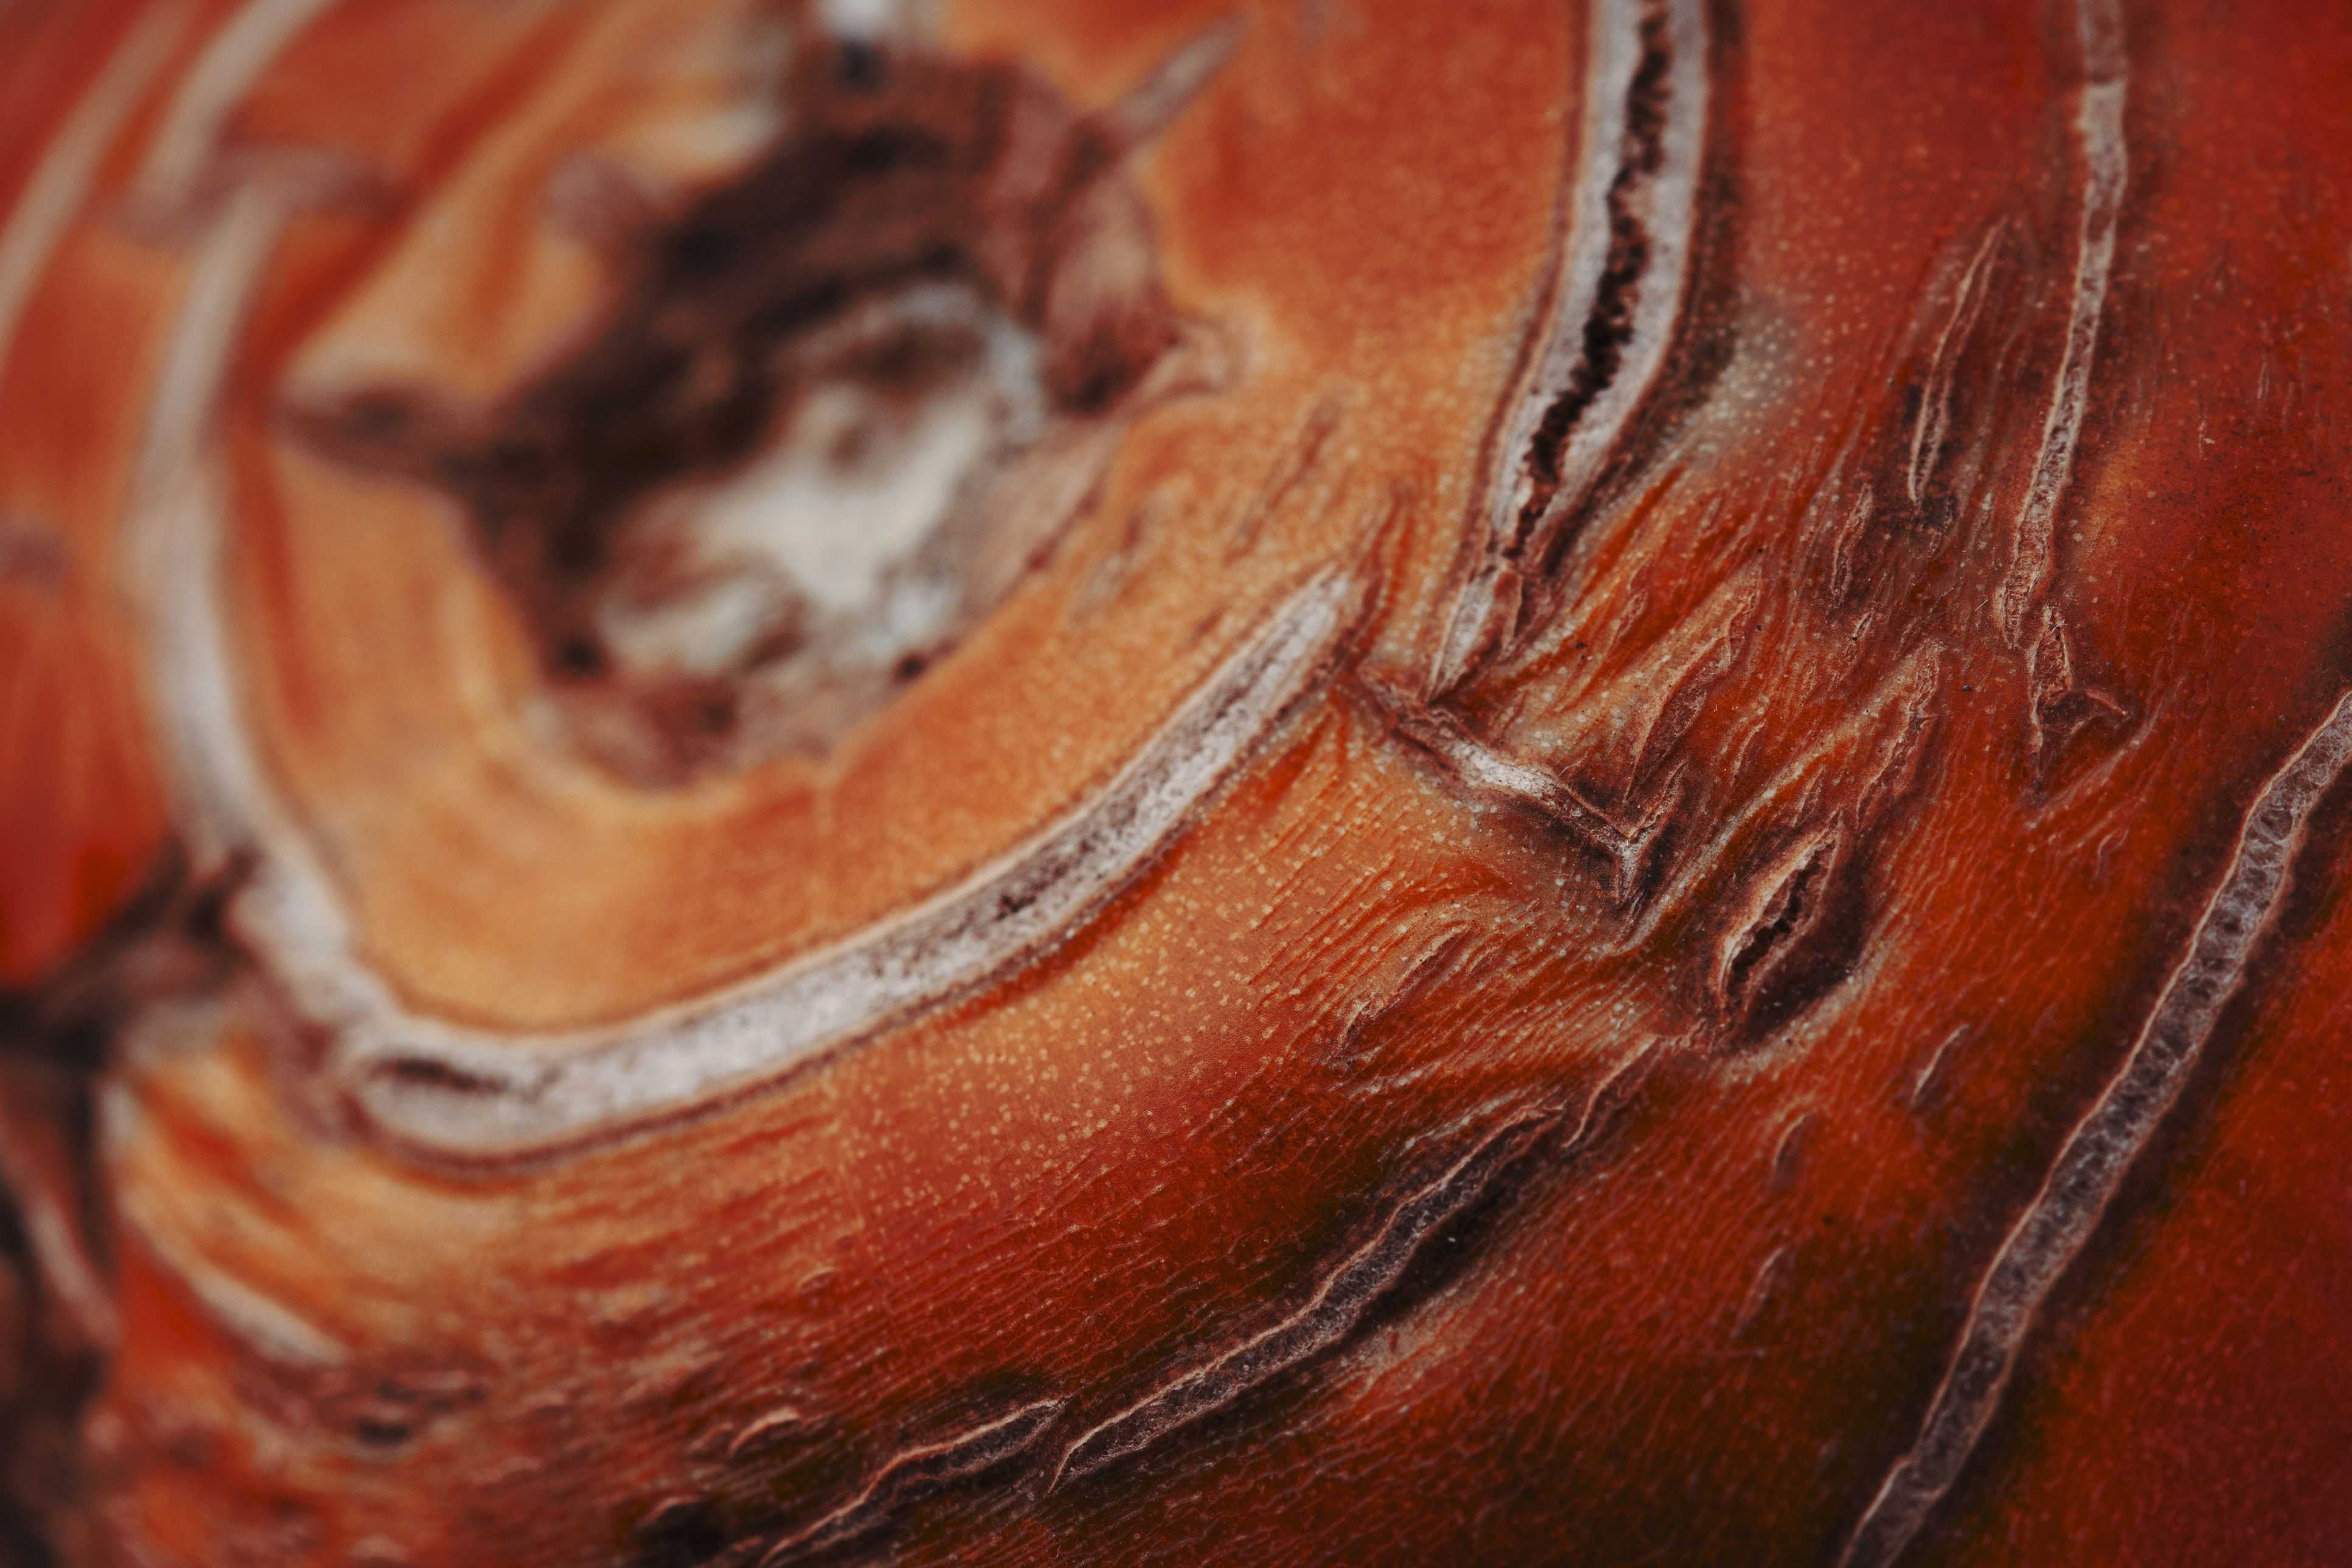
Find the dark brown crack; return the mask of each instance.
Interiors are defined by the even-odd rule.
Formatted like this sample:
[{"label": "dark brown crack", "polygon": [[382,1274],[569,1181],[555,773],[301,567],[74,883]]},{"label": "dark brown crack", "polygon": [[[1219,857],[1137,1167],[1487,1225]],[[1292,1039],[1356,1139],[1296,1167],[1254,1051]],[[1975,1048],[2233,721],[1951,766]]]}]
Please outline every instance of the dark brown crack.
[{"label": "dark brown crack", "polygon": [[1832,917],[1834,879],[1842,860],[1843,833],[1835,826],[1794,845],[1763,870],[1719,947],[1712,987],[1715,1004],[1727,1017],[1740,1020],[1790,1012],[1833,981],[1837,958],[1848,946]]},{"label": "dark brown crack", "polygon": [[[1013,1467],[1034,1459],[1039,1445],[1066,1409],[1066,1401],[1048,1397],[1003,1408],[974,1424],[901,1447],[868,1472],[854,1494],[802,1526],[779,1531],[772,1521],[753,1524],[736,1518],[724,1498],[695,1492],[674,1493],[656,1499],[626,1531],[635,1568],[782,1568],[786,1564],[858,1554],[874,1535],[901,1520],[909,1509],[942,1492],[1000,1479]],[[766,1447],[769,1436],[810,1425],[794,1411],[787,1411],[781,1426],[762,1417],[728,1445],[730,1462]]]},{"label": "dark brown crack", "polygon": [[1953,1053],[1967,1044],[1973,1032],[1969,1026],[1961,1026],[1955,1028],[1937,1044],[1913,1078],[1906,1097],[1906,1104],[1914,1113],[1925,1111],[1942,1093],[1948,1062]]},{"label": "dark brown crack", "polygon": [[707,1499],[674,1496],[661,1500],[646,1515],[634,1531],[634,1568],[698,1568],[720,1557],[729,1545],[728,1533],[715,1504]]},{"label": "dark brown crack", "polygon": [[1249,1393],[1343,1342],[1383,1298],[1397,1287],[1433,1237],[1487,1196],[1497,1182],[1559,1119],[1555,1110],[1521,1110],[1489,1131],[1438,1176],[1398,1203],[1376,1233],[1329,1273],[1306,1305],[1234,1348],[1171,1381],[1083,1434],[1064,1454],[1053,1483],[1057,1486],[1117,1463],[1238,1402]]},{"label": "dark brown crack", "polygon": [[[1539,1153],[1555,1160],[1583,1149],[1639,1088],[1659,1055],[1654,1043],[1622,1057],[1584,1096],[1572,1119],[1559,1103],[1488,1108],[1480,1129],[1460,1139],[1447,1163],[1381,1213],[1370,1235],[1323,1275],[1307,1302],[1205,1364],[1177,1377],[1065,1444],[1046,1446],[1075,1402],[1066,1397],[1037,1397],[953,1434],[905,1447],[870,1472],[853,1496],[797,1530],[778,1533],[772,1525],[745,1525],[719,1493],[675,1493],[652,1500],[628,1530],[638,1568],[684,1568],[688,1563],[767,1568],[854,1552],[926,1497],[974,1483],[1036,1497],[1107,1468],[1234,1406],[1267,1385],[1361,1337],[1390,1316],[1411,1310],[1457,1276],[1463,1259],[1455,1248],[1508,1197],[1511,1173]],[[787,1405],[712,1442],[731,1461],[766,1456],[774,1436],[812,1430],[819,1424]]]},{"label": "dark brown crack", "polygon": [[2010,225],[2005,217],[1990,223],[1956,287],[1950,310],[1938,332],[1920,386],[1905,468],[1905,494],[1914,507],[1927,506],[1937,473],[1945,462],[1953,428],[1953,408],[1959,364],[1976,332],[2001,253],[2009,242]]},{"label": "dark brown crack", "polygon": [[[1581,335],[1581,352],[1558,394],[1547,406],[1522,461],[1531,484],[1505,554],[1515,559],[1524,551],[1555,502],[1562,479],[1561,462],[1570,435],[1590,407],[1616,377],[1634,332],[1633,308],[1653,246],[1634,193],[1657,173],[1664,158],[1667,78],[1672,58],[1664,16],[1653,12],[1641,24],[1642,56],[1627,91],[1617,171],[1607,195],[1609,235],[1607,257]],[[1549,545],[1551,553],[1566,548],[1565,531]]]},{"label": "dark brown crack", "polygon": [[773,1568],[835,1548],[877,1529],[905,1506],[958,1482],[976,1479],[1021,1458],[1045,1436],[1063,1409],[1065,1402],[1050,1398],[1031,1402],[970,1429],[899,1451],[878,1468],[856,1496],[804,1529],[773,1541],[757,1559],[759,1568]]},{"label": "dark brown crack", "polygon": [[1564,239],[1538,330],[1521,363],[1491,447],[1493,469],[1424,687],[1432,696],[1451,692],[1496,658],[1518,653],[1554,617],[1568,587],[1559,579],[1601,505],[1717,358],[1691,309],[1707,285],[1702,262],[1726,239],[1718,217],[1703,213],[1724,170],[1708,11],[1701,0],[1609,0],[1590,8],[1585,111]]},{"label": "dark brown crack", "polygon": [[1790,1118],[1777,1141],[1768,1169],[1767,1190],[1784,1191],[1795,1181],[1803,1163],[1807,1146],[1819,1120],[1817,1111],[1807,1110]]}]

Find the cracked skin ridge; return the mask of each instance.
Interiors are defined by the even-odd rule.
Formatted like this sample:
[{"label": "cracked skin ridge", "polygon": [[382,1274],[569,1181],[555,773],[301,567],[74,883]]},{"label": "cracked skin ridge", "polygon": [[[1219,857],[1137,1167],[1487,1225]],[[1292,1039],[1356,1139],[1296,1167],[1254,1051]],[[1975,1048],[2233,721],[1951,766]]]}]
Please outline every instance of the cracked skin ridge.
[{"label": "cracked skin ridge", "polygon": [[[2037,758],[2035,670],[2003,633],[2016,520],[2031,493],[2070,322],[2080,174],[2057,158],[2084,76],[2066,28],[2029,8],[1899,23],[1810,3],[1707,11],[1737,243],[1711,252],[1695,324],[1732,346],[1668,369],[1671,413],[1606,517],[1572,597],[1506,672],[1452,697],[1465,734],[1619,823],[1669,802],[1631,906],[1557,823],[1527,809],[1486,810],[1344,691],[1308,704],[1100,920],[1032,969],[909,1022],[820,1074],[627,1145],[467,1182],[422,1173],[362,1144],[299,1095],[307,1041],[248,988],[198,1015],[159,1013],[106,1094],[121,1342],[89,1427],[92,1518],[130,1552],[196,1560],[658,1562],[636,1530],[666,1498],[711,1498],[715,1551],[774,1542],[882,1475],[894,1455],[1054,1405],[1054,1455],[1310,1297],[1515,1096],[1576,1104],[1639,1054],[1647,1067],[1595,1136],[1498,1178],[1447,1264],[1309,1357],[1151,1448],[1046,1493],[1040,1459],[909,1494],[873,1538],[908,1562],[1822,1560],[1908,1448],[1963,1331],[1970,1291],[2114,1075],[2223,875],[2262,786],[2346,686],[2345,457],[2321,435],[2351,388],[2343,141],[2310,106],[2352,101],[2352,41],[2279,5],[2220,23],[2160,3],[2126,8],[2133,86],[2117,241],[2038,603],[2063,615],[2068,676],[2120,716]],[[303,218],[287,236],[246,333],[217,449],[228,461],[242,550],[228,588],[268,762],[329,857],[379,969],[411,1005],[492,1032],[591,1027],[813,950],[971,868],[1105,776],[1258,624],[1276,585],[1343,556],[1378,581],[1367,671],[1424,670],[1437,653],[1488,422],[1561,243],[1588,38],[1583,12],[1531,7],[1521,26],[1465,37],[1435,7],[1253,11],[1236,55],[1141,174],[1171,289],[1186,310],[1241,323],[1244,372],[1225,395],[1170,405],[1129,436],[1103,494],[984,646],[825,768],[780,766],[658,799],[550,760],[514,715],[531,678],[429,496],[370,485],[274,445],[265,393],[406,357],[488,385],[559,338],[593,287],[523,199],[554,153],[604,125],[615,142],[693,100],[690,70],[656,104],[603,90],[684,27],[678,8],[583,6],[560,28],[499,8],[323,10],[253,89],[238,133],[282,143],[336,135],[338,82],[396,48],[421,63],[410,121],[352,111],[347,142],[389,172],[391,206]],[[2347,987],[2343,802],[2315,805],[2277,912],[2181,1097],[2026,1336],[2007,1398],[1904,1562],[2318,1562],[2352,1530],[2333,1441],[2352,1338],[2341,1241],[2314,1223],[2345,1179],[2333,1026]],[[145,364],[174,311],[181,240],[80,218],[42,287],[20,358],[0,381],[0,503],[102,566],[141,388],[74,372],[89,333]],[[1190,31],[1226,13],[1069,5],[948,6],[947,41],[1022,53],[1080,101],[1110,102]],[[1829,930],[1788,888],[1851,881],[1819,973],[1764,1026],[1727,1028],[1710,997],[1719,955]],[[1286,491],[1298,432],[1337,394],[1316,475]],[[1122,588],[1084,604],[1094,569],[1145,518]],[[1255,497],[1297,495],[1236,554],[1225,531]],[[52,613],[32,584],[0,584],[11,632]],[[1927,454],[1912,387],[1953,369]],[[805,1420],[730,1455],[746,1425],[785,1405]],[[1056,724],[1063,708],[1120,695],[1110,722]],[[533,280],[516,313],[485,307],[501,277]],[[147,166],[131,132],[100,183]],[[1874,131],[1874,105],[1906,105],[1906,135]]]}]

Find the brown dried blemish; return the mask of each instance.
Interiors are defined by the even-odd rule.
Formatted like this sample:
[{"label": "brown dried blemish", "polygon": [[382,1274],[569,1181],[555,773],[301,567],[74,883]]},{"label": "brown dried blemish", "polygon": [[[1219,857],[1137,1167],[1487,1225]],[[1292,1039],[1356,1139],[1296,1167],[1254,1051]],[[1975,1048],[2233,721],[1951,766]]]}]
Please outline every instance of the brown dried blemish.
[{"label": "brown dried blemish", "polygon": [[[1705,706],[1738,665],[1746,650],[1748,635],[1756,624],[1762,595],[1760,582],[1750,580],[1731,601],[1718,628],[1664,684],[1664,694],[1641,725],[1634,745],[1630,778],[1637,790],[1664,768],[1673,752],[1689,732]],[[1645,693],[1636,691],[1634,700],[1640,701]]]},{"label": "brown dried blemish", "polygon": [[367,1449],[381,1451],[407,1445],[432,1426],[482,1405],[488,1398],[490,1380],[481,1371],[446,1363],[371,1367],[345,1386],[327,1393],[319,1405],[321,1420]]},{"label": "brown dried blemish", "polygon": [[1088,573],[1082,586],[1071,600],[1067,616],[1074,622],[1097,614],[1118,598],[1134,580],[1153,536],[1181,513],[1182,507],[1172,496],[1173,486],[1163,486],[1144,495],[1126,510],[1115,543]]},{"label": "brown dried blemish", "polygon": [[1856,585],[1857,563],[1874,515],[1875,496],[1872,486],[1865,482],[1859,486],[1830,533],[1829,563],[1826,578],[1827,594],[1832,605],[1843,605],[1850,598]]},{"label": "brown dried blemish", "polygon": [[1937,663],[1931,655],[1914,658],[1893,678],[1891,734],[1884,741],[1869,776],[1855,796],[1855,818],[1866,834],[1883,832],[1895,812],[1919,786],[1940,712],[1944,679]]},{"label": "brown dried blemish", "polygon": [[36,984],[0,994],[0,1542],[3,1556],[19,1520],[45,1519],[81,1502],[79,1468],[63,1459],[120,1331],[114,1267],[123,1220],[99,1174],[99,1086],[142,1017],[161,1007],[209,995],[229,982],[241,961],[224,930],[224,905],[245,874],[238,863],[199,878],[175,847],[163,855],[138,891],[110,921]]},{"label": "brown dried blemish", "polygon": [[36,1308],[33,1323],[47,1354],[71,1359],[111,1351],[119,1327],[106,1261],[99,1245],[84,1131],[87,1115],[80,1087],[65,1072],[47,1063],[0,1059],[0,1186],[30,1268]]},{"label": "brown dried blemish", "polygon": [[[295,1343],[282,1333],[268,1342],[247,1330],[255,1322],[250,1309],[233,1322],[216,1310],[217,1296],[198,1296],[207,1316],[235,1336],[242,1353],[233,1364],[239,1406],[284,1432],[336,1445],[348,1453],[374,1460],[391,1457],[446,1425],[465,1419],[490,1404],[496,1380],[488,1364],[471,1353],[447,1350],[393,1350],[359,1357],[333,1341],[315,1347]],[[185,1284],[194,1285],[184,1255],[166,1260]],[[287,1319],[285,1309],[247,1291],[246,1300]]]},{"label": "brown dried blemish", "polygon": [[[463,409],[419,388],[370,387],[288,410],[289,429],[330,458],[443,489],[463,505],[478,554],[535,636],[544,673],[590,753],[647,784],[787,747],[823,750],[954,642],[1011,581],[990,567],[992,534],[1024,522],[988,504],[989,476],[1023,454],[1100,467],[1111,449],[1104,442],[1053,443],[1048,428],[1126,417],[1182,333],[1160,285],[1150,224],[1124,161],[1197,89],[1231,40],[1221,34],[1179,55],[1124,104],[1089,116],[1018,64],[970,62],[903,45],[812,38],[798,50],[785,87],[791,129],[747,171],[665,215],[658,197],[615,194],[616,178],[575,171],[570,197],[620,271],[604,321],[562,362],[484,410]],[[827,494],[866,484],[858,430],[878,419],[915,432],[927,399],[951,395],[987,408],[990,431],[917,515],[865,585],[820,587],[780,557],[692,542],[709,489],[741,479],[777,450]],[[883,602],[898,580],[920,581],[936,629],[908,630]],[[863,422],[830,447],[816,437],[853,409]]]},{"label": "brown dried blemish", "polygon": [[112,1063],[124,1033],[142,1013],[171,1002],[211,994],[227,983],[241,963],[226,934],[224,911],[247,868],[234,861],[200,879],[175,846],[165,849],[138,891],[102,928],[31,988],[0,992],[0,1192],[26,1237],[44,1327],[58,1353],[72,1355],[111,1349],[116,1325],[108,1261],[99,1241],[92,1086]]},{"label": "brown dried blemish", "polygon": [[166,1001],[208,994],[226,983],[242,961],[226,931],[226,909],[252,869],[246,859],[233,858],[199,876],[177,845],[163,849],[136,892],[109,921],[33,987],[0,991],[0,1055],[34,1057],[81,1074],[94,1074],[107,1064],[114,1043],[136,1013]]},{"label": "brown dried blemish", "polygon": [[1794,486],[1807,495],[1800,522],[1801,568],[1792,579],[1839,629],[1832,670],[1842,673],[1890,652],[1887,635],[1921,625],[1923,612],[1948,636],[1981,636],[1982,597],[2009,551],[2000,525],[2009,458],[2032,440],[2032,423],[2042,412],[2026,350],[2045,280],[2015,218],[2004,214],[1964,235],[1945,255],[1885,367],[1895,395],[1860,403],[1826,465],[1819,459],[1832,437],[1819,437],[1812,457],[1795,464]]},{"label": "brown dried blemish", "polygon": [[1366,1044],[1386,1020],[1412,1016],[1415,1009],[1457,973],[1463,960],[1476,948],[1479,933],[1466,928],[1446,931],[1406,966],[1402,978],[1383,995],[1360,1003],[1346,1018],[1328,1054],[1336,1065],[1351,1074],[1366,1067],[1370,1053]]},{"label": "brown dried blemish", "polygon": [[1942,685],[1937,664],[1925,657],[1916,658],[1889,679],[1867,722],[1882,735],[1873,751],[1839,768],[1840,773],[1864,772],[1858,783],[1837,788],[1831,773],[1816,771],[1778,826],[1758,829],[1736,863],[1734,889],[1709,901],[1719,909],[1701,992],[1706,1010],[1731,1038],[1750,1037],[1787,1023],[1845,980],[1858,963],[1868,932],[1867,868],[1876,857],[1874,847],[1894,826],[1926,770]]},{"label": "brown dried blemish", "polygon": [[578,154],[559,164],[541,192],[550,222],[592,251],[612,273],[626,275],[652,261],[646,248],[655,237],[677,220],[681,193],[659,187],[650,177],[623,163],[598,155]]}]

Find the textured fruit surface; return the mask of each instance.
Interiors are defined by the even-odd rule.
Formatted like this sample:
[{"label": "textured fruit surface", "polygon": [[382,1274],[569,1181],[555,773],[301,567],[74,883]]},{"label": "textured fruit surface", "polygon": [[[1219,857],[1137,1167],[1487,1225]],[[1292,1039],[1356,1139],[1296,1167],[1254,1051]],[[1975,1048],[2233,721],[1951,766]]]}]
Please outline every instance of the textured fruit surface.
[{"label": "textured fruit surface", "polygon": [[2352,937],[2337,893],[2352,872],[2352,23],[2305,6],[2038,0],[1948,8],[1806,0],[1284,0],[1245,5],[1071,0],[0,0],[0,1547],[33,1562],[440,1563],[2339,1563],[2352,1533]]}]

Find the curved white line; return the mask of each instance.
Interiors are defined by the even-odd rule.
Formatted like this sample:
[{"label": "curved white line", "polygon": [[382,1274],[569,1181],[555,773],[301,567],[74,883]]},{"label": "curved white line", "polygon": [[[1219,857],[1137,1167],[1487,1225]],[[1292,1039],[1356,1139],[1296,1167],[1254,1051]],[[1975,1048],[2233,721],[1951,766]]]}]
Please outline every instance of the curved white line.
[{"label": "curved white line", "polygon": [[2017,519],[2014,562],[1996,594],[1999,628],[2010,647],[2022,648],[2038,602],[2053,573],[2054,517],[2072,478],[2129,171],[2124,127],[2127,74],[2117,0],[2084,0],[2078,12],[2078,28],[2086,79],[2075,112],[2075,133],[2084,167],[2075,272],[2066,336],[2034,464]]},{"label": "curved white line", "polygon": [[205,442],[236,332],[300,188],[253,178],[211,220],[196,250],[185,307],[165,356],[134,503],[150,596],[153,696],[184,824],[200,855],[252,849],[259,861],[236,908],[236,927],[299,1013],[335,1039],[326,1068],[385,1140],[418,1156],[476,1163],[524,1158],[674,1116],[771,1080],[1034,958],[1100,909],[1184,830],[1197,809],[1322,676],[1352,619],[1358,591],[1348,574],[1328,569],[1295,592],[1103,788],[1047,829],[921,905],[720,994],[604,1028],[527,1036],[471,1029],[411,1012],[361,959],[350,919],[317,848],[269,778],[247,731],[221,582],[229,533],[227,479]]},{"label": "curved white line", "polygon": [[[1696,222],[1698,188],[1707,121],[1707,38],[1701,0],[1672,0],[1659,6],[1668,51],[1659,167],[1637,187],[1649,248],[1621,368],[1570,437],[1557,497],[1541,527],[1550,528],[1591,486],[1663,364],[1685,297]],[[1613,162],[1606,168],[1591,162],[1584,166],[1578,195],[1577,246],[1572,266],[1588,310],[1597,291],[1607,252],[1610,186],[1621,172]],[[1622,23],[1612,26],[1612,54],[1624,48]],[[1555,342],[1547,357],[1557,358],[1565,345]],[[1638,31],[1633,39],[1635,65],[1641,55]],[[1519,486],[1511,499],[1525,500]]]},{"label": "curved white line", "polygon": [[2063,1143],[2039,1193],[2004,1240],[1977,1290],[1962,1335],[1911,1449],[1890,1471],[1840,1559],[1841,1568],[1880,1568],[1899,1555],[1956,1479],[2005,1393],[2025,1337],[2054,1284],[2078,1256],[2113,1201],[2133,1161],[2171,1109],[2225,1007],[2242,984],[2251,956],[2284,898],[2289,868],[2314,808],[2352,763],[2352,693],[2347,693],[2261,791],[2246,821],[2227,871],[2121,1068]]},{"label": "curved white line", "polygon": [[1321,677],[1350,621],[1356,590],[1349,578],[1329,571],[1299,591],[1195,693],[1108,784],[1043,833],[922,904],[728,994],[608,1030],[537,1037],[488,1035],[405,1013],[349,958],[310,952],[299,962],[304,973],[341,972],[341,1002],[356,1009],[335,1054],[335,1067],[361,1110],[394,1141],[425,1156],[489,1162],[550,1152],[587,1137],[662,1121],[770,1081],[1036,958],[1098,911],[1165,849],[1213,793]]},{"label": "curved white line", "polygon": [[[1538,556],[1584,504],[1664,364],[1687,297],[1708,121],[1708,37],[1703,0],[1601,0],[1591,6],[1580,157],[1566,245],[1541,332],[1543,345],[1512,393],[1496,457],[1501,468],[1487,493],[1483,554],[1454,606],[1430,679],[1433,696],[1459,685],[1490,649],[1516,596],[1520,562]],[[1643,234],[1647,249],[1632,284],[1632,310],[1615,370],[1575,420],[1557,458],[1559,480],[1530,528],[1522,521],[1538,490],[1528,462],[1547,416],[1585,361],[1587,327],[1601,308],[1616,232],[1613,195]],[[1635,117],[1650,108],[1634,104],[1637,79],[1654,46],[1664,51],[1654,167],[1635,167]]]}]

